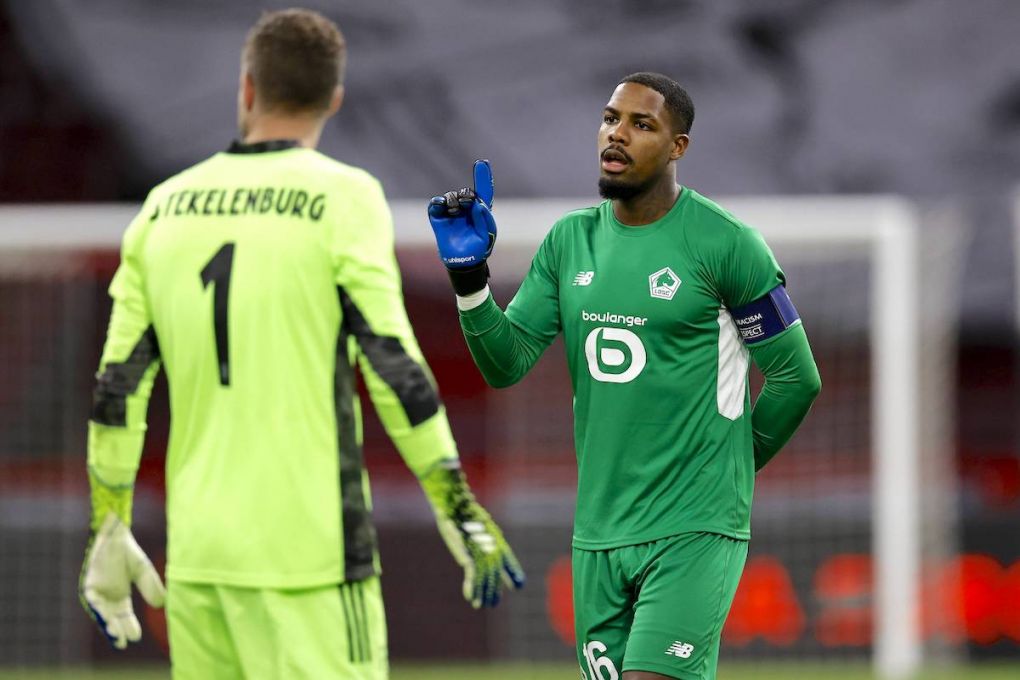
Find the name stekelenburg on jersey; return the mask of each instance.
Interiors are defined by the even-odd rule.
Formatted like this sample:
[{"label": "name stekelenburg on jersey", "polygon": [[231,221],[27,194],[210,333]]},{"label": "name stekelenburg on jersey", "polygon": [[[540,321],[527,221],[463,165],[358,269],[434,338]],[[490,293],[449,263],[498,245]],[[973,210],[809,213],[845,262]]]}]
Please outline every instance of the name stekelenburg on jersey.
[{"label": "name stekelenburg on jersey", "polygon": [[305,190],[282,187],[237,187],[232,190],[220,188],[187,189],[170,194],[162,206],[158,207],[153,219],[170,216],[241,216],[274,212],[278,215],[309,219],[316,222],[320,221],[326,206],[326,195],[322,193],[311,196]]}]

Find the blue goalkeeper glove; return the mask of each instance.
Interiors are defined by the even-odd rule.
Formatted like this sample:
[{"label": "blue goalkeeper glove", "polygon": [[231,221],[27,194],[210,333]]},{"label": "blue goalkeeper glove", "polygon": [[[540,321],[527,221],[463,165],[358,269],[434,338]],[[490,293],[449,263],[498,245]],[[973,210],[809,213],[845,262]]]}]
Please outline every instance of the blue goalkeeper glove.
[{"label": "blue goalkeeper glove", "polygon": [[422,478],[421,482],[435,514],[440,532],[451,553],[464,570],[463,595],[474,608],[493,607],[499,603],[503,586],[519,589],[525,585],[525,574],[499,528],[485,509],[478,504],[471,491],[458,461],[450,460],[438,464]]},{"label": "blue goalkeeper glove", "polygon": [[484,289],[488,276],[488,268],[486,262],[492,251],[498,231],[491,211],[494,189],[491,167],[487,160],[479,160],[474,163],[474,188],[465,188],[432,197],[428,207],[428,217],[436,238],[440,258],[449,271],[451,280],[458,295],[467,295]]}]

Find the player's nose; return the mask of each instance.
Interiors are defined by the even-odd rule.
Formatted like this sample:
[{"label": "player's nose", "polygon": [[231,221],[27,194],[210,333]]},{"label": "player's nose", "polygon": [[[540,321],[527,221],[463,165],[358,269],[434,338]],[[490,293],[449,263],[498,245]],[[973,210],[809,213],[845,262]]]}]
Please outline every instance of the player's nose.
[{"label": "player's nose", "polygon": [[630,141],[626,134],[626,129],[619,121],[614,125],[610,126],[607,132],[608,141],[612,144],[625,145]]}]

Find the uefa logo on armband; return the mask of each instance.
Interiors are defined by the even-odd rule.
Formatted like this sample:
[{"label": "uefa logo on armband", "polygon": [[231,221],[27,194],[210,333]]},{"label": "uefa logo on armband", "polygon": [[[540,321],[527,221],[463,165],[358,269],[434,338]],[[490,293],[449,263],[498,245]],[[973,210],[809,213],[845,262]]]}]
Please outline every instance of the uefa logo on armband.
[{"label": "uefa logo on armband", "polygon": [[680,279],[670,267],[666,267],[657,271],[649,276],[649,285],[651,297],[660,299],[671,300],[682,283]]}]

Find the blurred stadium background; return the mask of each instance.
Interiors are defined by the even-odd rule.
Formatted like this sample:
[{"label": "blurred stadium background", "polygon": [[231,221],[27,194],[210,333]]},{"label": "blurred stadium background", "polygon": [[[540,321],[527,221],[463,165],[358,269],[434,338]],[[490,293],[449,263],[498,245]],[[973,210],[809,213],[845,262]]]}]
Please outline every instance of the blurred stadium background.
[{"label": "blurred stadium background", "polygon": [[[429,243],[422,205],[432,193],[463,184],[473,158],[487,156],[495,167],[501,244],[494,262],[496,297],[507,302],[545,229],[565,209],[595,202],[597,117],[617,78],[636,70],[661,70],[685,82],[697,106],[692,148],[680,166],[681,181],[719,200],[765,231],[785,268],[818,358],[826,389],[794,443],[759,477],[751,555],[724,637],[720,678],[868,678],[874,664],[887,677],[1020,678],[1020,373],[1016,231],[1020,233],[1020,5],[1011,0],[797,0],[473,2],[448,0],[369,2],[305,2],[340,22],[349,42],[347,101],[323,138],[323,151],[377,174],[393,200],[407,306],[445,399],[472,482],[503,525],[529,572],[530,584],[491,613],[473,613],[458,597],[458,573],[437,537],[423,497],[374,419],[366,424],[366,447],[380,535],[395,678],[574,678],[568,554],[575,478],[565,361],[557,344],[522,385],[498,392],[485,388],[460,339],[448,284]],[[165,627],[159,612],[146,611],[144,643],[120,655],[109,650],[79,608],[75,591],[86,531],[84,425],[109,307],[105,289],[116,266],[118,237],[149,186],[225,146],[233,136],[237,51],[262,2],[0,0],[0,678],[166,677]],[[136,534],[152,556],[162,556],[162,466],[169,417],[164,382],[154,396],[135,509]]]}]

